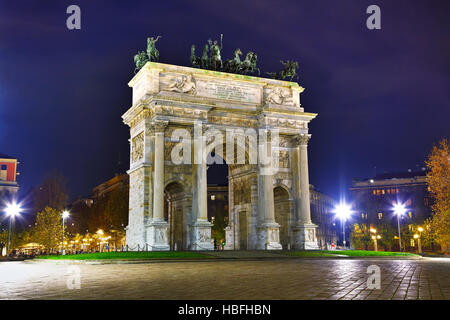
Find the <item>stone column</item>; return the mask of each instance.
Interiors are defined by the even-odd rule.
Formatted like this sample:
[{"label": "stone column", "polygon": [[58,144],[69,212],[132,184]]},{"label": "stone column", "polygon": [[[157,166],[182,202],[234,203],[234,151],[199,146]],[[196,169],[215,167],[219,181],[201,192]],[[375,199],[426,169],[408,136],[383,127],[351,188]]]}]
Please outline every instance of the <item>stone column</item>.
[{"label": "stone column", "polygon": [[214,250],[214,246],[211,242],[211,231],[212,223],[208,222],[207,209],[207,167],[205,151],[206,153],[206,140],[203,135],[205,128],[200,127],[203,125],[196,124],[194,128],[195,133],[194,150],[193,180],[194,184],[193,210],[195,210],[196,220],[194,224],[194,242],[192,246],[192,250]]},{"label": "stone column", "polygon": [[[262,135],[266,129],[260,129],[258,157],[259,158],[258,165],[258,208],[260,216],[259,223],[257,248],[265,250],[281,250],[282,248],[279,239],[279,225],[275,220],[273,181],[272,156],[272,150],[269,151],[267,142],[261,140]],[[269,159],[264,157],[269,154]]]},{"label": "stone column", "polygon": [[168,230],[169,222],[164,220],[164,132],[168,122],[166,121],[156,121],[152,123],[152,127],[155,136],[154,149],[154,168],[153,191],[153,214],[150,225],[150,234],[148,238],[149,242],[149,250],[170,250]]},{"label": "stone column", "polygon": [[293,231],[294,239],[293,244],[295,249],[305,250],[306,249],[318,249],[317,236],[317,226],[311,222],[310,203],[309,180],[308,166],[307,145],[311,135],[307,134],[301,134],[293,138],[293,162],[292,167],[294,183],[294,201],[295,213],[297,221]]},{"label": "stone column", "polygon": [[253,250],[257,248],[257,242],[258,236],[257,232],[258,218],[258,184],[257,179],[251,177],[250,181],[250,185],[251,185],[250,189],[251,195],[250,194],[251,203],[251,217],[250,221],[251,225],[250,227],[249,242],[249,250]]},{"label": "stone column", "polygon": [[155,138],[154,165],[154,194],[153,217],[153,221],[164,221],[164,132],[167,122],[156,122],[152,125],[154,126]]}]

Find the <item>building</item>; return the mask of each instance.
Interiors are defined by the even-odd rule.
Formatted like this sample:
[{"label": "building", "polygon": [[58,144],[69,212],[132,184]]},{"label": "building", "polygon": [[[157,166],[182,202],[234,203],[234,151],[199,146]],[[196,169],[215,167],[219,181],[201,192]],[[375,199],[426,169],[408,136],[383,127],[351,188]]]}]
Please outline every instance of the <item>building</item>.
[{"label": "building", "polygon": [[321,249],[325,249],[333,243],[336,244],[339,238],[338,235],[338,227],[339,227],[336,223],[335,215],[333,212],[336,203],[334,199],[322,193],[317,190],[311,184],[310,189],[311,217],[312,222],[318,225],[317,235],[318,237],[319,246]]},{"label": "building", "polygon": [[[370,179],[358,180],[354,180],[350,189],[354,207],[355,213],[353,218],[356,222],[365,224],[375,228],[385,224],[389,225],[397,231],[397,219],[394,217],[392,208],[394,204],[398,202],[404,204],[407,210],[406,215],[401,218],[401,225],[412,233],[416,232],[416,226],[423,224],[426,219],[431,216],[431,200],[426,179],[426,171],[424,170],[416,172],[411,171],[398,173],[390,173],[380,174]],[[412,237],[407,244],[411,247],[415,247],[417,245]]]},{"label": "building", "polygon": [[[105,206],[109,200],[108,196],[117,190],[124,187],[128,188],[129,179],[127,174],[116,174],[114,177],[93,188],[92,195],[78,198],[72,202],[70,212],[71,210],[71,222],[67,225],[69,232],[76,233],[94,232],[102,225],[104,225],[103,216],[110,213],[105,211]],[[119,209],[122,200],[118,197],[117,201],[118,201],[116,209]]]},{"label": "building", "polygon": [[[92,197],[94,201],[98,199],[100,199],[105,198],[108,194],[112,192],[118,188],[124,186],[128,186],[129,182],[129,178],[127,174],[116,174],[114,177],[103,183],[94,188]],[[92,203],[89,204],[92,205]]]},{"label": "building", "polygon": [[0,198],[11,196],[15,196],[18,192],[19,186],[16,179],[19,174],[17,171],[17,167],[19,163],[17,158],[9,156],[4,154],[0,154]]}]

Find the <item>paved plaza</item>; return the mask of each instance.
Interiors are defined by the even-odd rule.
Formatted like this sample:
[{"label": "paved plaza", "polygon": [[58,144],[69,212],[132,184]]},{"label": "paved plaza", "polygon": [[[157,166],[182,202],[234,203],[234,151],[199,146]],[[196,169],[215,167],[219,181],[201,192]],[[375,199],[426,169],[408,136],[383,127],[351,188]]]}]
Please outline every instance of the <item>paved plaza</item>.
[{"label": "paved plaza", "polygon": [[[0,262],[0,299],[203,299],[342,299],[346,300],[383,299],[450,299],[450,259],[405,260],[310,259],[288,259],[245,261],[162,262],[127,264],[85,264],[73,265],[49,263],[21,262]],[[366,273],[369,265],[378,265],[381,271],[381,289],[367,289],[367,280],[370,275]],[[80,289],[68,289],[67,283],[74,271],[80,270]]]}]

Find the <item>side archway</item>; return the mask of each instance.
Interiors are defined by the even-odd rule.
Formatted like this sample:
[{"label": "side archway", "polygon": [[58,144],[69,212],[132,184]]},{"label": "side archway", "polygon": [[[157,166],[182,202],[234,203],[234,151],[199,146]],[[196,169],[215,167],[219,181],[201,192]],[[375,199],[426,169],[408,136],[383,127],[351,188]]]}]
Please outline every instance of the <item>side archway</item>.
[{"label": "side archway", "polygon": [[276,186],[273,191],[274,193],[275,220],[279,224],[280,242],[284,250],[287,250],[290,242],[290,224],[292,209],[292,201],[290,200],[289,193],[285,187],[281,186]]}]

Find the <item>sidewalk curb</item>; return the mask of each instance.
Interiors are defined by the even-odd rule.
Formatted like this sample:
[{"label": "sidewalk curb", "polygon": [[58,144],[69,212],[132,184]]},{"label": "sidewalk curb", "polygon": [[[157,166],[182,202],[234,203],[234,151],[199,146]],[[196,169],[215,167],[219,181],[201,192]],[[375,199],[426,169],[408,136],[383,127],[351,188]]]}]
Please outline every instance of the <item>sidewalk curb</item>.
[{"label": "sidewalk curb", "polygon": [[59,264],[63,265],[72,264],[98,265],[113,264],[138,264],[161,263],[205,262],[234,261],[275,261],[298,260],[422,260],[424,257],[351,257],[347,256],[329,257],[299,257],[281,256],[279,257],[258,257],[238,258],[232,257],[197,259],[132,259],[90,260],[62,260],[40,259],[26,260],[25,263],[50,264]]}]

